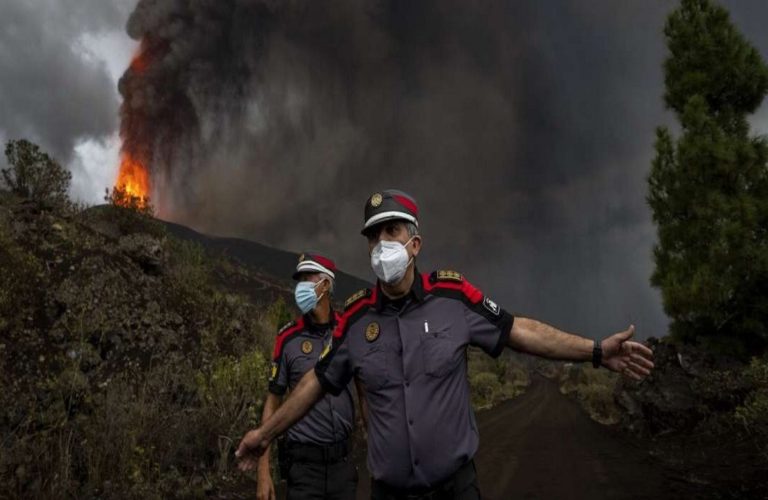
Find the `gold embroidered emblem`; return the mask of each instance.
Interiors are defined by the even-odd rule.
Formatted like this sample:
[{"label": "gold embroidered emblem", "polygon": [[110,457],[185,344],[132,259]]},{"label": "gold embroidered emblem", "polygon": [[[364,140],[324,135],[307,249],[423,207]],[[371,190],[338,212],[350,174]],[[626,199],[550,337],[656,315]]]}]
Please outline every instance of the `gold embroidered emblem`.
[{"label": "gold embroidered emblem", "polygon": [[360,299],[366,296],[368,292],[368,289],[361,289],[348,298],[345,302],[345,309]]},{"label": "gold embroidered emblem", "polygon": [[455,271],[449,270],[438,270],[437,273],[437,279],[440,280],[456,281],[461,282],[463,278],[461,274]]},{"label": "gold embroidered emblem", "polygon": [[308,354],[312,352],[313,348],[311,341],[307,340],[306,340],[301,344],[301,349],[304,354]]},{"label": "gold embroidered emblem", "polygon": [[277,374],[278,370],[278,364],[275,362],[273,362],[271,368],[270,380],[274,380]]},{"label": "gold embroidered emblem", "polygon": [[365,333],[365,337],[368,342],[372,342],[376,340],[380,333],[380,328],[377,322],[371,322],[366,328]]},{"label": "gold embroidered emblem", "polygon": [[372,207],[376,208],[380,206],[383,200],[382,195],[378,193],[374,193],[371,198],[370,203]]}]

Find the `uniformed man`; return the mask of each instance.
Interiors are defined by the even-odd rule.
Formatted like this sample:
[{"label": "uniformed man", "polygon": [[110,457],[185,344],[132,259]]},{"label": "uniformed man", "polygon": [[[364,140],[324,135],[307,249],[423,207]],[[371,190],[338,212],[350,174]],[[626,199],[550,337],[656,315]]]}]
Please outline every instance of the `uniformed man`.
[{"label": "uniformed man", "polygon": [[[281,473],[287,481],[287,500],[309,499],[354,500],[358,473],[349,458],[349,438],[354,422],[354,407],[349,385],[332,394],[328,394],[317,402],[304,417],[289,428],[279,450]],[[297,282],[295,289],[295,301],[303,315],[279,329],[275,344],[268,393],[264,407],[262,421],[267,421],[280,405],[286,390],[293,390],[304,374],[314,367],[319,355],[330,342],[332,329],[337,324],[338,316],[331,308],[331,296],[334,286],[336,267],[333,261],[318,254],[305,253],[300,258],[293,277]],[[275,491],[270,472],[269,453],[265,453],[259,461],[257,495],[260,500],[275,500]]]},{"label": "uniformed man", "polygon": [[478,447],[478,432],[470,401],[465,350],[468,345],[477,346],[492,356],[498,356],[505,347],[552,359],[588,361],[637,379],[647,376],[653,367],[651,350],[631,340],[634,327],[608,337],[600,342],[566,333],[534,319],[512,316],[456,272],[446,270],[420,275],[414,265],[423,245],[418,229],[418,206],[412,197],[400,191],[388,190],[373,194],[366,203],[363,233],[367,238],[372,268],[379,279],[375,288],[361,291],[349,298],[333,335],[333,341],[312,372],[306,374],[282,409],[244,437],[237,451],[241,469],[250,469],[268,444],[326,393],[338,394],[355,375],[362,379],[368,404],[368,463],[372,478],[373,499],[478,499],[479,492],[473,459]]}]

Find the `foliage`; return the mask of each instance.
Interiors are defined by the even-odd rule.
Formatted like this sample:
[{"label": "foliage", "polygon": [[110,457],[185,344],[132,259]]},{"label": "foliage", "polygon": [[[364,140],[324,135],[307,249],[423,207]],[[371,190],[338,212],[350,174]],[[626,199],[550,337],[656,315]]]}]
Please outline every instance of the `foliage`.
[{"label": "foliage", "polygon": [[596,370],[583,364],[578,365],[567,365],[560,376],[560,392],[564,394],[572,394],[576,396],[582,406],[592,419],[602,424],[607,425],[618,423],[620,419],[620,412],[615,402],[614,395],[618,379],[617,374],[604,369]]},{"label": "foliage", "polygon": [[[231,495],[233,491],[252,491],[252,485],[234,468],[232,448],[245,431],[257,422],[267,379],[267,346],[275,336],[268,324],[266,308],[231,292],[227,282],[216,282],[221,262],[208,258],[198,245],[140,233],[115,234],[117,210],[91,209],[76,217],[64,212],[39,210],[6,191],[0,194],[0,461],[1,498],[181,498]],[[256,299],[272,302],[275,292],[259,283]],[[147,266],[145,249],[158,250],[153,266]]]},{"label": "foliage", "polygon": [[238,437],[249,429],[256,427],[259,423],[264,395],[267,388],[268,363],[265,354],[259,351],[254,351],[238,359],[222,358],[216,361],[209,372],[200,372],[196,379],[203,406],[210,418],[207,427],[208,433],[215,433],[219,452],[217,468],[220,473],[225,473],[234,466],[232,460]]},{"label": "foliage", "polygon": [[752,389],[747,396],[743,404],[735,410],[735,418],[744,428],[750,434],[757,438],[756,441],[762,443],[764,457],[768,462],[768,359],[754,358],[749,366],[745,371],[745,376]]},{"label": "foliage", "polygon": [[9,141],[6,145],[5,154],[10,168],[0,170],[3,180],[7,187],[16,194],[34,201],[39,204],[55,206],[60,206],[68,203],[68,191],[71,179],[71,173],[63,167],[35,144],[29,141],[22,139]]},{"label": "foliage", "polygon": [[41,263],[27,252],[10,237],[10,228],[4,220],[0,220],[0,334],[12,328],[20,328],[24,320],[29,316],[29,312],[34,303],[29,300],[38,284],[38,277],[41,271]]},{"label": "foliage", "polygon": [[505,353],[497,359],[493,359],[475,349],[469,349],[469,379],[472,402],[475,409],[488,409],[505,400],[513,398],[521,394],[529,383],[528,372],[512,353]]},{"label": "foliage", "polygon": [[112,213],[110,217],[116,222],[122,234],[128,234],[138,232],[143,232],[159,236],[164,235],[164,229],[159,222],[154,219],[155,211],[153,206],[149,197],[141,197],[130,194],[124,187],[115,186],[112,190],[106,189],[104,199]]},{"label": "foliage", "polygon": [[672,320],[670,328],[673,337],[688,342],[697,342],[714,350],[744,356],[750,352],[762,352],[768,345],[768,167],[768,144],[763,137],[750,137],[747,116],[759,106],[768,88],[768,69],[757,52],[733,26],[726,11],[709,0],[683,0],[680,7],[671,13],[665,29],[670,54],[665,64],[666,104],[677,114],[683,133],[677,141],[666,127],[657,130],[656,153],[649,179],[649,201],[658,230],[658,243],[654,250],[656,267],[651,282],[661,290],[665,310]]},{"label": "foliage", "polygon": [[290,321],[294,316],[286,301],[281,297],[280,297],[270,305],[267,311],[267,319],[275,331]]}]

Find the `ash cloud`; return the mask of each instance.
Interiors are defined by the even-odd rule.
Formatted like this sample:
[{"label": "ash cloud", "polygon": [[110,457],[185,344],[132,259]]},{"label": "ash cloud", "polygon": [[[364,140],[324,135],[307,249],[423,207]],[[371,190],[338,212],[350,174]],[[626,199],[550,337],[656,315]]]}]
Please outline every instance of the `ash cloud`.
[{"label": "ash cloud", "polygon": [[[364,200],[375,190],[396,186],[413,194],[421,204],[425,245],[421,268],[455,267],[508,308],[590,336],[601,336],[635,322],[641,337],[666,333],[658,293],[648,285],[655,232],[644,200],[655,126],[673,120],[662,108],[663,23],[672,2],[556,1],[361,1],[141,0],[127,24],[130,35],[145,44],[146,65],[127,71],[119,86],[125,101],[122,112],[126,147],[151,163],[161,215],[211,233],[240,236],[298,251],[310,247],[335,256],[342,268],[370,278],[364,241],[358,236]],[[755,44],[766,37],[753,19],[764,19],[768,6],[756,1],[727,4]]]},{"label": "ash cloud", "polygon": [[116,126],[115,109],[117,96],[105,65],[85,57],[78,47],[80,37],[87,33],[97,33],[120,27],[124,14],[119,2],[103,0],[40,0],[33,2],[26,0],[12,0],[3,3],[0,19],[0,138],[5,140],[23,137],[39,142],[60,161],[65,164],[72,159],[77,142],[85,137],[105,138]]}]

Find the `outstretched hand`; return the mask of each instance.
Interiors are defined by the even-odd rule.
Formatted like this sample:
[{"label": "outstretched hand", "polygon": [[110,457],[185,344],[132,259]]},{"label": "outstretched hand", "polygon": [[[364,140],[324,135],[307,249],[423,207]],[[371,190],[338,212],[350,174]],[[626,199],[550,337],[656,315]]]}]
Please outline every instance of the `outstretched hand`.
[{"label": "outstretched hand", "polygon": [[247,432],[240,443],[234,455],[239,459],[238,468],[242,471],[251,471],[257,468],[259,457],[265,452],[269,445],[269,441],[264,436],[260,428]]},{"label": "outstretched hand", "polygon": [[653,351],[645,345],[630,340],[634,333],[634,324],[626,330],[615,334],[602,341],[602,365],[612,371],[617,372],[637,380],[642,380],[649,375],[654,367],[653,361]]}]

